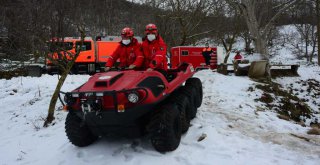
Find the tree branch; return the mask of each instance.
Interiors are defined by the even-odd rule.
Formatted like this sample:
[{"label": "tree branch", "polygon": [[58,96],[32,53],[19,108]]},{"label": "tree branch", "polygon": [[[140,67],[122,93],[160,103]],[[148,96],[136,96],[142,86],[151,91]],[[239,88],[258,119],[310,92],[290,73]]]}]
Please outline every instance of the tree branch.
[{"label": "tree branch", "polygon": [[188,36],[187,39],[195,37],[200,35],[207,34],[214,31],[215,30],[210,30],[206,31],[199,33]]},{"label": "tree branch", "polygon": [[271,27],[274,21],[279,17],[281,13],[290,7],[294,5],[298,2],[300,1],[298,0],[294,0],[292,1],[287,1],[289,2],[285,4],[287,5],[285,5],[272,17],[266,25],[264,29],[262,31],[262,36],[264,36],[268,33],[267,32]]}]

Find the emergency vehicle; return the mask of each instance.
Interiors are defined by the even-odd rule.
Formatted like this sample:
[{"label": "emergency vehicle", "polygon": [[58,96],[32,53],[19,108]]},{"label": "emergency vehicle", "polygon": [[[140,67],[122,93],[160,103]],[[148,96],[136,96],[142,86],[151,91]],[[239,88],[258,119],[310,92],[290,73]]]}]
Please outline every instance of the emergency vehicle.
[{"label": "emergency vehicle", "polygon": [[172,68],[176,68],[181,62],[191,63],[196,70],[205,69],[217,69],[218,65],[223,62],[225,55],[225,53],[223,47],[212,47],[210,48],[214,51],[211,55],[210,64],[210,66],[206,66],[204,57],[202,56],[202,52],[205,47],[191,46],[179,46],[175,47],[172,47],[171,50],[170,60],[171,66]]},{"label": "emergency vehicle", "polygon": [[[80,53],[75,62],[71,71],[73,74],[77,74],[86,73],[92,74],[103,71],[108,58],[112,54],[119,44],[121,40],[121,36],[110,36],[102,37],[98,36],[95,41],[90,37],[85,37],[84,42],[82,45]],[[76,54],[76,47],[79,47],[81,44],[81,37],[66,37],[62,40],[57,40],[55,39],[51,40],[51,43],[58,44],[62,45],[64,49],[68,52],[66,56],[69,54]],[[48,74],[58,73],[59,71],[58,66],[54,65],[54,63],[48,59],[46,63],[47,69]],[[55,53],[50,53],[51,58],[55,60],[59,60],[59,58],[64,58]],[[142,37],[135,37],[141,44],[142,41]]]}]

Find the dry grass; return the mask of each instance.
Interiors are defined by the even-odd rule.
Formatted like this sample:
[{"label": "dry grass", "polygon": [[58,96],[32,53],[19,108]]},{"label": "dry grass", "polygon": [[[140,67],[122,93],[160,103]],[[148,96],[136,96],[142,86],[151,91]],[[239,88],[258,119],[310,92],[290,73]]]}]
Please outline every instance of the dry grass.
[{"label": "dry grass", "polygon": [[311,128],[307,133],[307,134],[314,135],[320,135],[320,129],[315,127],[313,128]]},{"label": "dry grass", "polygon": [[255,87],[264,91],[263,95],[258,99],[255,101],[259,101],[265,103],[267,108],[277,111],[279,119],[289,120],[293,120],[297,122],[301,122],[301,116],[308,118],[310,118],[312,114],[310,107],[306,104],[300,99],[291,92],[289,91],[283,90],[281,86],[280,85],[276,83],[271,82],[265,85],[261,85],[259,84]]}]

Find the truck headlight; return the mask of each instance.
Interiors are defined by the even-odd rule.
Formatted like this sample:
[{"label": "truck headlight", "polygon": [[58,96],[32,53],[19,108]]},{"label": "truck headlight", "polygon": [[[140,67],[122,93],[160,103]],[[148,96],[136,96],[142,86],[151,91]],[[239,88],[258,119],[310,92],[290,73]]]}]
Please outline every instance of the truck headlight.
[{"label": "truck headlight", "polygon": [[128,101],[132,103],[137,103],[139,101],[139,97],[137,93],[131,93],[127,95]]}]

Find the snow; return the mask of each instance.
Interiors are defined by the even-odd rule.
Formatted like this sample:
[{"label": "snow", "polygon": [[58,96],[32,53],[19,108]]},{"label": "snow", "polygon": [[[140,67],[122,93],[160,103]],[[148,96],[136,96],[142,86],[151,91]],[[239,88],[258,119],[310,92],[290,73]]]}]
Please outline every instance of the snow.
[{"label": "snow", "polygon": [[[203,102],[198,111],[196,118],[191,121],[191,126],[188,132],[182,136],[181,143],[177,150],[163,154],[156,152],[146,137],[135,139],[104,138],[87,147],[80,148],[72,145],[65,135],[64,124],[67,113],[61,110],[61,103],[57,104],[54,124],[46,128],[42,127],[49,103],[56,84],[58,80],[57,76],[44,75],[38,78],[34,77],[19,77],[8,80],[0,79],[0,165],[22,164],[27,165],[64,165],[75,164],[84,165],[88,164],[97,165],[104,164],[149,165],[161,165],[165,164],[176,165],[180,164],[187,165],[238,164],[297,164],[318,165],[320,160],[320,140],[319,135],[310,135],[306,133],[311,127],[304,127],[297,123],[279,119],[276,113],[267,109],[262,103],[254,101],[264,93],[254,87],[258,82],[253,81],[247,77],[237,77],[232,74],[225,76],[209,70],[196,72],[195,76],[201,79],[204,91]],[[290,63],[300,63],[301,65],[298,71],[300,77],[284,77],[273,80],[287,89],[292,83],[294,88],[305,89],[296,81],[312,79],[320,81],[320,68],[316,66],[307,66],[293,56],[289,47],[291,43],[287,43],[284,47],[274,48],[275,55],[271,60],[275,62]],[[61,91],[70,91],[86,82],[90,76],[86,75],[69,75]],[[311,100],[307,104],[317,113],[314,117],[320,120],[319,106],[312,104],[313,101],[320,102],[319,98],[311,98],[306,91],[299,93],[298,97]],[[283,26],[280,34],[294,32],[293,26]],[[235,47],[239,50],[244,44],[238,41]],[[206,138],[198,142],[198,138],[206,134]],[[232,53],[228,59],[232,59],[235,53]],[[310,120],[305,123],[310,124]]]},{"label": "snow", "polygon": [[[0,128],[2,132],[0,136],[0,165],[23,164],[124,164],[233,164],[318,164],[320,159],[320,144],[319,137],[306,134],[307,128],[291,122],[278,119],[275,113],[263,109],[261,104],[253,100],[261,96],[262,91],[256,89],[251,93],[247,89],[257,83],[246,77],[224,76],[208,70],[198,72],[195,76],[200,78],[203,84],[204,94],[203,104],[198,110],[197,117],[192,120],[190,129],[182,138],[180,146],[177,150],[163,154],[156,152],[145,137],[137,139],[115,139],[111,138],[101,139],[87,147],[81,148],[73,146],[66,137],[64,129],[64,122],[67,112],[59,110],[60,102],[57,107],[55,124],[47,128],[42,127],[43,119],[46,115],[47,108],[57,80],[57,76],[45,75],[39,78],[24,77],[14,78],[10,80],[0,80],[0,105],[1,109],[0,122]],[[63,87],[62,91],[69,91],[79,86],[89,79],[88,75],[69,75]],[[309,138],[310,142],[294,137],[292,134]],[[207,134],[206,138],[198,143],[197,139],[203,134]]]}]

